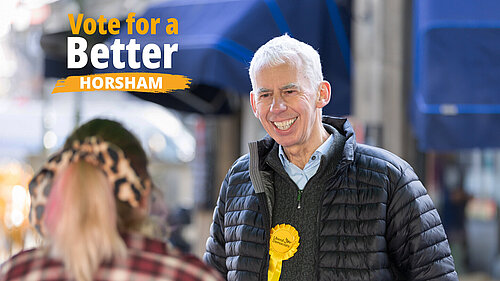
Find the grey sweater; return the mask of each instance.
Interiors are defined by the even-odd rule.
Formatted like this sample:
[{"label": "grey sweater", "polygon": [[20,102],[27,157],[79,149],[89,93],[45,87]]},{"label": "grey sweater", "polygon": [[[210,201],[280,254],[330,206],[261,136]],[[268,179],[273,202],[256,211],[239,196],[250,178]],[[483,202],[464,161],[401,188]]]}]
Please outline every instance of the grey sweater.
[{"label": "grey sweater", "polygon": [[269,164],[275,171],[274,177],[275,197],[275,206],[273,213],[272,227],[281,224],[287,224],[291,225],[298,231],[300,238],[299,242],[300,244],[294,256],[282,263],[282,272],[280,276],[280,280],[317,280],[315,275],[318,255],[319,219],[318,214],[321,201],[330,173],[334,171],[339,162],[345,139],[345,138],[338,133],[334,135],[334,141],[327,154],[322,157],[319,169],[315,175],[308,181],[300,198],[300,210],[298,207],[298,187],[288,175],[284,169],[278,157],[277,146],[271,151],[270,155],[267,159]]}]

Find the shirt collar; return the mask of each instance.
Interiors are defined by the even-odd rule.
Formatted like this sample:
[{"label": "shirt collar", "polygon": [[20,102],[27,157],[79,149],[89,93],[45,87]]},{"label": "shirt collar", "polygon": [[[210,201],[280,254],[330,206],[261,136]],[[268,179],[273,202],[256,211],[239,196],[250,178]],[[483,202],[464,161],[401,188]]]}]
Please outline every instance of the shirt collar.
[{"label": "shirt collar", "polygon": [[164,255],[168,254],[168,245],[161,241],[152,239],[139,234],[137,233],[125,232],[120,234],[128,248],[142,251],[151,252]]},{"label": "shirt collar", "polygon": [[[323,155],[327,154],[329,148],[333,143],[333,134],[330,134],[326,141],[321,144],[311,156],[309,160],[310,163],[313,159],[317,159],[319,160]],[[279,157],[281,162],[283,166],[287,166],[291,163],[290,162],[285,155],[283,147],[279,144]]]}]

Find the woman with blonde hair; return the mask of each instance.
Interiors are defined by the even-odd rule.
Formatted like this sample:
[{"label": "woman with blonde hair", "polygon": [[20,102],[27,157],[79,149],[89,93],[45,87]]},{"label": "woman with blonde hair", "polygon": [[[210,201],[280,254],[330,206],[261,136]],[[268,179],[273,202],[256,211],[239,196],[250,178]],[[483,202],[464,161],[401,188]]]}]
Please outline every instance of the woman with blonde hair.
[{"label": "woman with blonde hair", "polygon": [[147,221],[150,195],[152,187],[150,177],[147,171],[147,157],[137,138],[117,122],[101,119],[94,119],[74,131],[68,138],[63,149],[52,157],[48,161],[30,183],[30,191],[32,199],[30,220],[37,230],[45,239],[46,246],[21,252],[2,265],[0,269],[0,280],[75,280],[79,281],[102,280],[221,280],[217,274],[194,257],[167,250],[167,245],[160,241],[145,237],[144,225]]}]

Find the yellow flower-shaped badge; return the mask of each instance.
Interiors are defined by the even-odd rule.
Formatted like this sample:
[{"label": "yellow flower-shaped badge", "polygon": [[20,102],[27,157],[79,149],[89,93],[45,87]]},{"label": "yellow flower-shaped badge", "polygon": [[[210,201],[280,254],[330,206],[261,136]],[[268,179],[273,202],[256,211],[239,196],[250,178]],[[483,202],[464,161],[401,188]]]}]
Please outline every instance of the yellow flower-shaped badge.
[{"label": "yellow flower-shaped badge", "polygon": [[268,276],[268,281],[278,281],[280,277],[282,266],[282,261],[287,260],[292,257],[293,257],[296,252],[299,245],[299,241],[300,237],[297,231],[293,226],[286,224],[280,224],[271,229],[270,236],[270,252],[269,250],[270,258]]}]

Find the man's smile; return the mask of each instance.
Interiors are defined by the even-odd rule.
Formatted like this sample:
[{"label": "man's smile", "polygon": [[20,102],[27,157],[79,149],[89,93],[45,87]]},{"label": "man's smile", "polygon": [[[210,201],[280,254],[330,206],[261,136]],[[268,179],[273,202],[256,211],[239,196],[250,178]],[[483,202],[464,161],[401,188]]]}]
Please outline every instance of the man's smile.
[{"label": "man's smile", "polygon": [[271,122],[280,130],[285,130],[289,129],[292,125],[297,119],[299,117],[297,117],[283,121],[275,122]]}]

